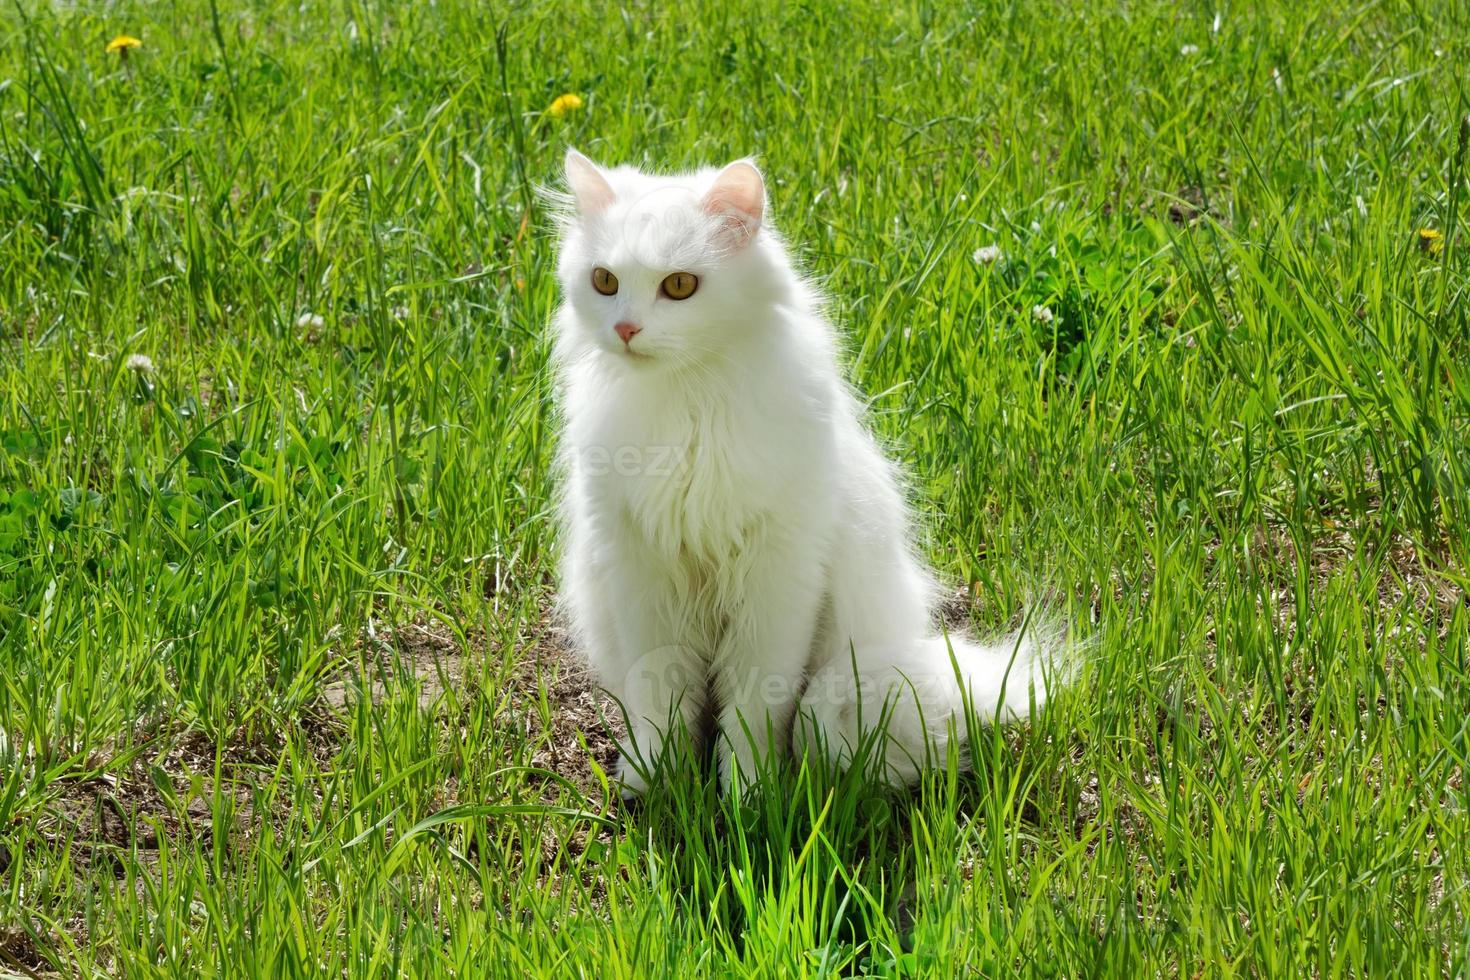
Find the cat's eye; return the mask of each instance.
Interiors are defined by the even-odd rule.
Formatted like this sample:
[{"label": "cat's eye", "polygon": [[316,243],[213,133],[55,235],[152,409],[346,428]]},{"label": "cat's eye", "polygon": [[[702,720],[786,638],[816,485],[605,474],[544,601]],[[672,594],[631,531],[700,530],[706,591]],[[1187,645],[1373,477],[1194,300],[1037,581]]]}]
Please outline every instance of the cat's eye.
[{"label": "cat's eye", "polygon": [[698,278],[689,272],[675,272],[666,277],[662,282],[661,287],[664,295],[675,300],[687,299],[695,292],[698,286]]},{"label": "cat's eye", "polygon": [[603,267],[594,267],[592,274],[592,283],[597,292],[603,295],[611,296],[618,292],[618,279],[611,271]]}]

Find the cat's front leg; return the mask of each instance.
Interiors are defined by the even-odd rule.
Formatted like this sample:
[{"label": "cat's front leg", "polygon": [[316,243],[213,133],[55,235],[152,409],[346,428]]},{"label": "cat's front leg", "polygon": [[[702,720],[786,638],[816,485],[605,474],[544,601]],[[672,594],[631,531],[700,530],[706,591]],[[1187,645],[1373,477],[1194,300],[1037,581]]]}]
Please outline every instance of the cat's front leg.
[{"label": "cat's front leg", "polygon": [[746,577],[746,590],[735,612],[730,618],[716,662],[719,670],[716,688],[721,702],[720,735],[717,753],[722,788],[752,783],[762,763],[773,754],[786,755],[797,696],[810,658],[823,595],[821,563],[813,551],[786,547],[766,550]]},{"label": "cat's front leg", "polygon": [[616,656],[599,669],[605,689],[617,701],[627,728],[627,737],[620,742],[617,775],[626,798],[645,794],[660,768],[672,740],[687,738],[697,732],[705,712],[708,680],[705,658],[682,636],[677,611],[679,607],[673,583],[660,577],[658,569],[647,564],[622,561],[599,585],[604,592],[618,596],[607,605],[617,635]]},{"label": "cat's front leg", "polygon": [[621,783],[625,797],[641,796],[646,793],[676,741],[691,738],[698,730],[705,708],[705,669],[696,652],[681,644],[661,644],[650,649],[629,666],[621,684],[621,695],[614,692],[622,710],[628,733],[620,745],[616,776]]}]

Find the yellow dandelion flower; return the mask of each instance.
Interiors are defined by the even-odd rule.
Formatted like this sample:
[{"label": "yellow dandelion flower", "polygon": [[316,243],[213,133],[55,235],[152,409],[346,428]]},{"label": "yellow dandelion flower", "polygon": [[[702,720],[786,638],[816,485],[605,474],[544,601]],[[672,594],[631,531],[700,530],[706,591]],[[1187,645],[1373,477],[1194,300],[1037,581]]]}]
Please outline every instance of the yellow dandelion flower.
[{"label": "yellow dandelion flower", "polygon": [[548,110],[550,115],[557,118],[563,118],[568,112],[581,109],[585,104],[583,98],[575,93],[566,93],[559,96],[553,101]]},{"label": "yellow dandelion flower", "polygon": [[107,53],[119,53],[121,57],[126,57],[130,49],[141,47],[142,43],[140,39],[126,34],[121,34],[112,39],[107,45],[106,49]]},{"label": "yellow dandelion flower", "polygon": [[1438,255],[1443,251],[1444,245],[1443,234],[1436,229],[1428,228],[1420,228],[1417,234],[1417,240],[1419,248],[1431,255]]}]

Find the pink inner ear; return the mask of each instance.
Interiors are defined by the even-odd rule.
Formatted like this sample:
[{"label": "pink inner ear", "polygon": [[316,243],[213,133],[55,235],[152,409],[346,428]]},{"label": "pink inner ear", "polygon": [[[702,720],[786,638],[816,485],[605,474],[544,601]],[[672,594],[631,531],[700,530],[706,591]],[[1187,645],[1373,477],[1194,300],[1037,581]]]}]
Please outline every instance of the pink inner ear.
[{"label": "pink inner ear", "polygon": [[754,166],[743,160],[726,166],[719,174],[703,200],[703,208],[710,214],[724,217],[729,228],[738,234],[739,243],[743,244],[755,235],[762,221],[764,208],[764,185],[762,176]]},{"label": "pink inner ear", "polygon": [[576,201],[579,211],[585,215],[595,215],[607,209],[615,197],[612,188],[599,168],[589,159],[574,149],[569,149],[566,156],[565,173],[568,185]]}]

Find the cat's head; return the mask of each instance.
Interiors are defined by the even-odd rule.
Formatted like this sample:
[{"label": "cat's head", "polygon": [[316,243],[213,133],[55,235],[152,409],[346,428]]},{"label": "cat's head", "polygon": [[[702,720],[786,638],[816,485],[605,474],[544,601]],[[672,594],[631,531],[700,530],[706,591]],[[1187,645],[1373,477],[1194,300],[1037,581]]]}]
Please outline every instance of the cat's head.
[{"label": "cat's head", "polygon": [[575,150],[568,150],[565,167],[568,197],[558,270],[565,301],[559,344],[571,351],[605,356],[636,369],[686,366],[728,359],[732,347],[764,324],[759,306],[774,301],[784,286],[780,245],[765,224],[765,185],[759,170],[747,160],[682,176],[650,175],[628,166],[605,170]]}]

